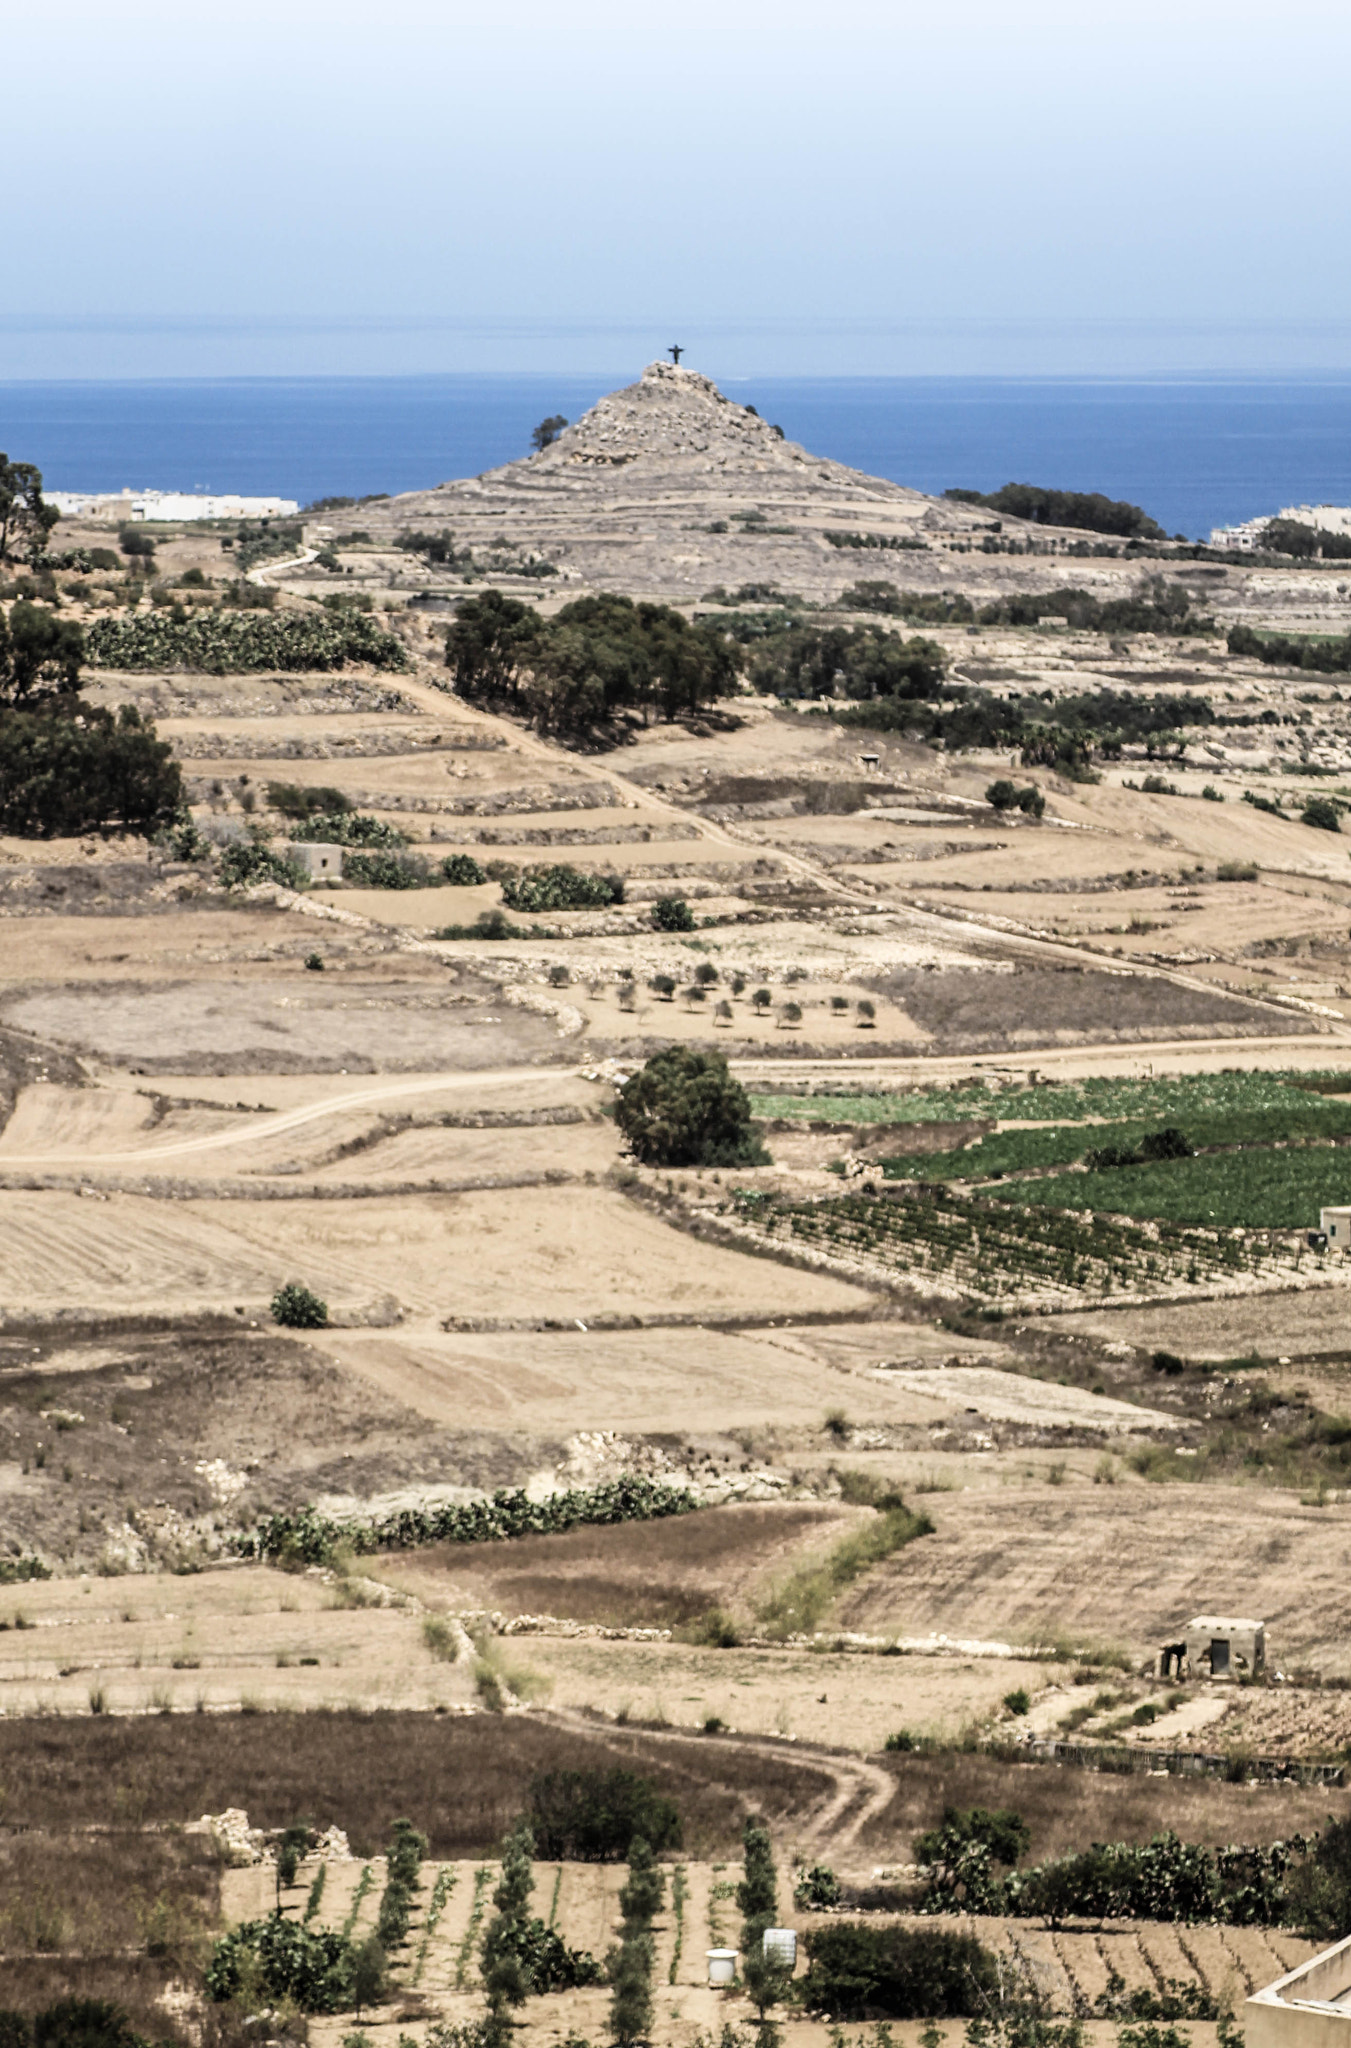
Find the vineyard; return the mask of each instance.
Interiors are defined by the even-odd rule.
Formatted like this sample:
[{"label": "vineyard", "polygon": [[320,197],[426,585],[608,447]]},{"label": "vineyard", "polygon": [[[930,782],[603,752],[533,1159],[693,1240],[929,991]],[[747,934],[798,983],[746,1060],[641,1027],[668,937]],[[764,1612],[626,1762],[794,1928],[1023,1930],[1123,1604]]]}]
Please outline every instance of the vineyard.
[{"label": "vineyard", "polygon": [[1351,1190],[1351,1151],[1323,1147],[1293,1150],[1250,1149],[1076,1174],[1070,1173],[1002,1184],[989,1193],[1009,1203],[1056,1207],[1086,1204],[1125,1216],[1187,1224],[1258,1230],[1297,1230],[1317,1227],[1320,1207],[1345,1203]]},{"label": "vineyard", "polygon": [[1235,1291],[1258,1284],[1289,1283],[1301,1269],[1301,1254],[1227,1231],[1187,1229],[1167,1221],[1136,1223],[1091,1213],[1013,1209],[1009,1203],[929,1187],[882,1197],[863,1194],[811,1202],[779,1200],[757,1191],[736,1193],[724,1211],[763,1242],[817,1252],[874,1278],[917,1282],[1010,1306],[1058,1306],[1107,1297],[1150,1298],[1194,1289]]}]

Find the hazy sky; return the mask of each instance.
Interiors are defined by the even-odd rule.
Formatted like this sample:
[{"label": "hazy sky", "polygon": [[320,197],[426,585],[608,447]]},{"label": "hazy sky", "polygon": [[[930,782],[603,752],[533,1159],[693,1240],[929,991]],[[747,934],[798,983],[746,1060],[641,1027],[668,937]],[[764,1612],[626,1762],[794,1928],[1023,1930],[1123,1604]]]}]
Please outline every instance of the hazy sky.
[{"label": "hazy sky", "polygon": [[0,376],[633,368],[676,339],[719,374],[1351,369],[1346,110],[1351,13],[1343,0],[1079,0],[854,0],[616,4],[616,0],[203,0],[67,1],[47,11],[3,4],[8,185],[0,304]]}]

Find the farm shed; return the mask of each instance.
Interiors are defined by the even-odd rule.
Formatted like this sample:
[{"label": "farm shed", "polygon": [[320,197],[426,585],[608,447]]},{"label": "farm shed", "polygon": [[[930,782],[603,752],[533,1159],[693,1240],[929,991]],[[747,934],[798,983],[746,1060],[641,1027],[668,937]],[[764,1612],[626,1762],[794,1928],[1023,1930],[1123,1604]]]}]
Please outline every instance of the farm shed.
[{"label": "farm shed", "polygon": [[1160,1674],[1166,1678],[1175,1671],[1178,1677],[1240,1678],[1258,1673],[1265,1669],[1265,1627],[1261,1621],[1200,1615],[1188,1622],[1181,1641],[1163,1645],[1160,1654]]},{"label": "farm shed", "polygon": [[1333,1206],[1320,1209],[1319,1232],[1325,1236],[1332,1247],[1342,1250],[1351,1249],[1351,1206]]},{"label": "farm shed", "polygon": [[1351,2041],[1351,1937],[1347,1937],[1248,1998],[1244,2005],[1245,2033],[1251,2048],[1346,2048]]},{"label": "farm shed", "polygon": [[312,879],[338,880],[342,878],[343,866],[343,847],[334,843],[296,841],[290,844],[288,851],[291,858],[306,870]]}]

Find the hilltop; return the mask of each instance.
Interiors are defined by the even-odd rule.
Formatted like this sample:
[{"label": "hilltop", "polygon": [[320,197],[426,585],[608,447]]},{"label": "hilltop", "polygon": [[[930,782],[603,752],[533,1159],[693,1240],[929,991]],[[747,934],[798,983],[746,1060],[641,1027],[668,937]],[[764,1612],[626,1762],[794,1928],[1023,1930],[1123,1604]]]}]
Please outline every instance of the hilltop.
[{"label": "hilltop", "polygon": [[523,559],[544,556],[568,582],[687,601],[713,584],[775,581],[807,596],[824,597],[839,584],[843,555],[827,534],[866,534],[894,561],[893,550],[920,556],[933,542],[970,538],[990,525],[989,513],[949,503],[811,453],[697,372],[654,361],[636,382],[603,398],[545,450],[480,475],[362,509],[363,523],[377,540],[412,531],[450,528],[458,543]]}]

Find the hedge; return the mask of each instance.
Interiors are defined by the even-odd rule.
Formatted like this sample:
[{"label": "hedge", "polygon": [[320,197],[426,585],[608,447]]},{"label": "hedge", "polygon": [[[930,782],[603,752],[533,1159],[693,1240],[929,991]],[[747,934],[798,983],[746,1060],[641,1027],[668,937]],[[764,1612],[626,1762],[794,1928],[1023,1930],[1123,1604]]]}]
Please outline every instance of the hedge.
[{"label": "hedge", "polygon": [[120,670],[194,670],[220,674],[268,670],[329,670],[357,661],[385,670],[405,670],[409,664],[403,645],[366,614],[348,613],[200,611],[191,616],[162,611],[137,613],[96,621],[86,634],[86,658],[93,667]]},{"label": "hedge", "polygon": [[466,1543],[499,1541],[523,1535],[559,1533],[577,1526],[654,1519],[691,1512],[704,1504],[689,1490],[638,1477],[628,1477],[590,1489],[573,1489],[536,1501],[521,1490],[500,1489],[488,1500],[401,1510],[369,1521],[337,1521],[308,1506],[294,1513],[278,1513],[236,1540],[240,1555],[314,1563],[327,1562],[339,1544],[363,1554],[440,1542]]}]

